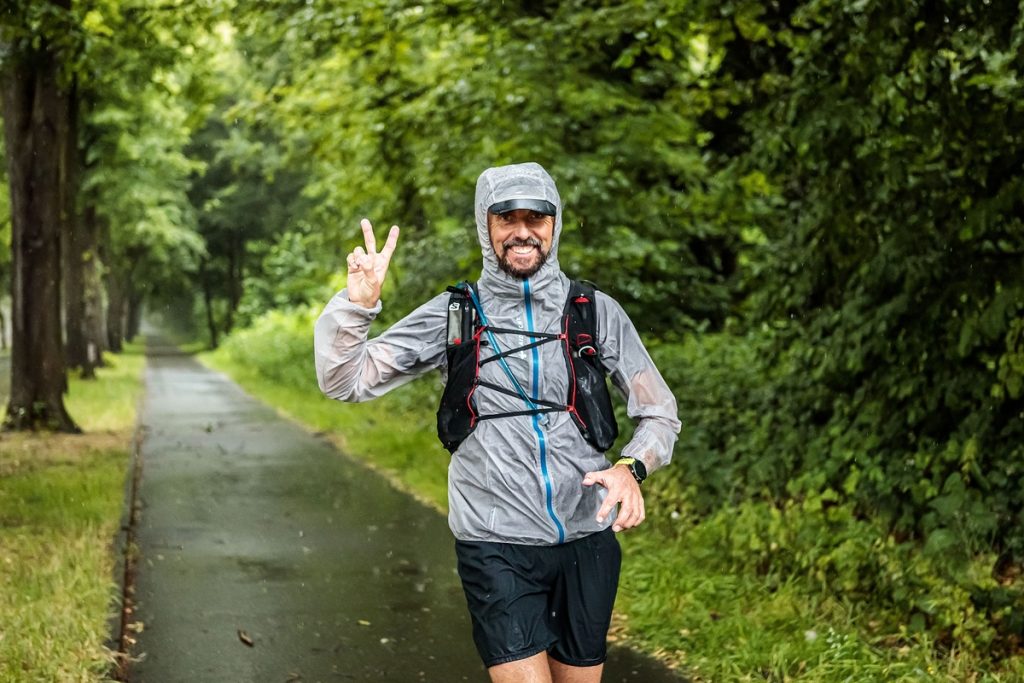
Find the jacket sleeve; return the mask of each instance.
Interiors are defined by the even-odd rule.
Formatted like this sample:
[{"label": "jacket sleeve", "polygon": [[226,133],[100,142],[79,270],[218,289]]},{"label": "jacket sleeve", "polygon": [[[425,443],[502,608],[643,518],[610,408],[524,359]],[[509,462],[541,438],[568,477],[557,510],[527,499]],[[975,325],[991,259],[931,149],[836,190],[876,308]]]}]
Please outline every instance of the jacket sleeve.
[{"label": "jacket sleeve", "polygon": [[374,339],[368,339],[371,324],[382,308],[380,301],[372,310],[350,302],[346,290],[342,290],[329,301],[315,324],[314,335],[315,366],[320,389],[327,397],[350,402],[366,401],[377,397],[445,363],[445,335],[447,319],[446,294],[439,295],[421,306]]},{"label": "jacket sleeve", "polygon": [[632,439],[621,449],[621,456],[637,458],[644,463],[649,473],[669,463],[681,424],[678,418],[676,400],[645,348],[634,326],[620,305],[599,291],[596,298],[602,361],[614,384],[626,398],[628,416],[637,423]]}]

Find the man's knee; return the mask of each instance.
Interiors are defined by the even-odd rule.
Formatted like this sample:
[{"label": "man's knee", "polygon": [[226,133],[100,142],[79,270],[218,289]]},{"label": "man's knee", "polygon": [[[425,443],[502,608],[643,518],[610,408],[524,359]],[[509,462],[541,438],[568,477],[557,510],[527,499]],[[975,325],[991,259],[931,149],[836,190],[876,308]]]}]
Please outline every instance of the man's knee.
[{"label": "man's knee", "polygon": [[552,675],[549,665],[549,659],[545,651],[532,656],[493,666],[487,669],[493,683],[553,683]]},{"label": "man's knee", "polygon": [[604,667],[603,663],[592,666],[575,666],[563,663],[549,656],[549,666],[551,673],[553,683],[599,683],[601,679]]}]

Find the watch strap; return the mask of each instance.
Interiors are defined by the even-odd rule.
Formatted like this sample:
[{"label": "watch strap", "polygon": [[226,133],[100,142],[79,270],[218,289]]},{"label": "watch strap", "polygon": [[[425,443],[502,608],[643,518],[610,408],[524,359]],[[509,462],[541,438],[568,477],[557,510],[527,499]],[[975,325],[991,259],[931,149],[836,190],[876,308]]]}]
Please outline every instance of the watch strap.
[{"label": "watch strap", "polygon": [[[643,483],[645,476],[641,476],[638,472],[636,467],[637,461],[635,458],[629,457],[620,457],[615,463],[615,465],[625,464],[636,481],[638,485]],[[646,473],[646,469],[641,466],[642,470]]]}]

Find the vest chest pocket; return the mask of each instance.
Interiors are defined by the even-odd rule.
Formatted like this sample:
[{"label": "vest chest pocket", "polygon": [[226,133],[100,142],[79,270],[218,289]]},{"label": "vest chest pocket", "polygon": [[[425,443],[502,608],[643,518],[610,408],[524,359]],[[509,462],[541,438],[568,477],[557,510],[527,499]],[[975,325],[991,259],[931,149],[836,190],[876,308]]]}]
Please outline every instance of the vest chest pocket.
[{"label": "vest chest pocket", "polygon": [[450,354],[451,364],[448,371],[448,378],[437,413],[437,425],[439,438],[446,449],[453,453],[461,443],[472,431],[475,426],[475,411],[472,405],[472,394],[475,389],[477,370],[477,344],[470,340]]}]

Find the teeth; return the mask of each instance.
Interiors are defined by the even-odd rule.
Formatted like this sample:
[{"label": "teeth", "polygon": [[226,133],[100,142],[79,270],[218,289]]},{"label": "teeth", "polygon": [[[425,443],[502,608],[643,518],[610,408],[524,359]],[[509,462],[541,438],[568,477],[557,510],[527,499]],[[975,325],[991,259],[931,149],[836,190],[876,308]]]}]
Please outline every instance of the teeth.
[{"label": "teeth", "polygon": [[530,246],[516,246],[511,248],[512,252],[518,254],[523,254],[523,255],[531,253],[536,247]]}]

